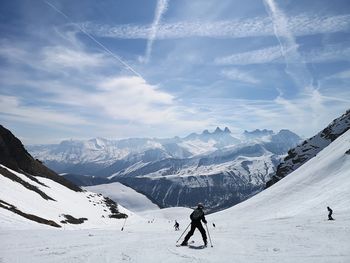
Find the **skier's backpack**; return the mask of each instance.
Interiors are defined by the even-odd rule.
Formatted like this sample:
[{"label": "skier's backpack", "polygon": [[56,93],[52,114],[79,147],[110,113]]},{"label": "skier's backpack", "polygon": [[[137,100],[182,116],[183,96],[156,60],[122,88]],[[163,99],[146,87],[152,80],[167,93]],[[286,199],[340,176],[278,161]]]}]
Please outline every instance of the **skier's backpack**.
[{"label": "skier's backpack", "polygon": [[199,220],[203,217],[204,213],[201,209],[195,209],[191,214],[190,216],[191,220]]}]

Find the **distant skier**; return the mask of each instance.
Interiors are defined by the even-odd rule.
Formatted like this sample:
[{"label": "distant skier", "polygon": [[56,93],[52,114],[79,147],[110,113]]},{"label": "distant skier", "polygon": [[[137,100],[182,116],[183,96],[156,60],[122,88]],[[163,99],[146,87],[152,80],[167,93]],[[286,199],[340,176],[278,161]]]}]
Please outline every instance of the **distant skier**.
[{"label": "distant skier", "polygon": [[334,220],[334,218],[332,216],[333,210],[329,207],[327,207],[327,209],[329,212],[328,216],[328,220]]},{"label": "distant skier", "polygon": [[203,210],[204,207],[202,203],[200,203],[196,206],[198,207],[192,212],[190,216],[191,222],[191,228],[187,235],[186,235],[184,240],[181,244],[181,246],[186,246],[188,245],[188,241],[192,235],[193,235],[196,228],[199,230],[202,236],[204,243],[205,246],[207,246],[207,238],[205,230],[202,225],[201,222],[202,220],[204,224],[207,224]]},{"label": "distant skier", "polygon": [[174,225],[175,231],[178,231],[179,229],[179,224],[175,219],[175,224]]},{"label": "distant skier", "polygon": [[212,224],[214,228],[216,227],[215,223]]}]

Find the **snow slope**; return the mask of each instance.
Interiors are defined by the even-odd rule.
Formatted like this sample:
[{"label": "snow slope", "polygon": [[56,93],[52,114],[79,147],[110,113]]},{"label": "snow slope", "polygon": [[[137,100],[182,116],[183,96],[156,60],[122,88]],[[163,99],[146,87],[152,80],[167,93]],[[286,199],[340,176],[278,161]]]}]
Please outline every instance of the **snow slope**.
[{"label": "snow slope", "polygon": [[105,184],[85,187],[84,188],[92,192],[99,193],[103,195],[108,197],[117,202],[127,209],[134,212],[141,212],[146,210],[150,210],[159,209],[157,205],[151,202],[148,198],[132,189],[132,188],[126,186],[120,183],[116,182],[116,183]]},{"label": "snow slope", "polygon": [[[13,174],[29,185],[36,188],[50,198],[49,201],[36,192],[27,188],[22,184],[12,180],[0,173],[0,204],[4,206],[14,206],[20,211],[27,214],[38,216],[47,220],[50,220],[62,227],[76,229],[96,227],[103,225],[108,225],[115,224],[115,221],[123,221],[109,217],[111,212],[107,205],[103,196],[88,191],[82,192],[76,192],[59,183],[53,181],[47,178],[37,177],[35,182],[24,175],[8,168],[0,164],[0,167]],[[23,227],[27,226],[25,225],[39,227],[38,223],[29,220],[1,207],[0,208],[0,217],[1,227],[12,227],[17,228],[18,221]],[[65,224],[60,222],[66,219],[63,215],[72,215],[75,218],[88,218],[83,224]],[[131,213],[120,206],[120,212]],[[12,223],[13,219],[17,223]]]},{"label": "snow slope", "polygon": [[[0,262],[153,262],[274,262],[283,263],[306,262],[329,263],[350,262],[350,154],[345,154],[350,148],[350,131],[347,131],[309,161],[288,176],[269,188],[237,206],[207,216],[208,223],[213,248],[200,249],[201,239],[197,231],[192,239],[195,241],[192,248],[184,247],[175,248],[175,243],[189,222],[188,216],[190,211],[181,211],[181,208],[145,212],[143,216],[128,219],[123,232],[116,226],[107,226],[103,229],[67,230],[48,229],[34,230],[29,227],[25,230],[12,230],[1,228]],[[335,221],[328,221],[326,206],[330,206],[334,211]],[[172,219],[178,219],[181,232],[174,231]],[[211,223],[216,223],[215,229]],[[152,217],[152,224],[148,221]]]}]

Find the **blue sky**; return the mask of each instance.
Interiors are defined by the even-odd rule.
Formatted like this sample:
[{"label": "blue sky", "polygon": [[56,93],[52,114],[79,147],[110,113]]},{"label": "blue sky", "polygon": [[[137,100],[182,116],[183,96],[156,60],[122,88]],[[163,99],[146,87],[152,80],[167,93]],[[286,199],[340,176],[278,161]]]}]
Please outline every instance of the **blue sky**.
[{"label": "blue sky", "polygon": [[38,143],[52,143],[69,138],[82,139],[96,137],[116,138],[137,137],[163,137],[182,136],[218,126],[228,126],[235,133],[258,128],[266,128],[276,130],[286,128],[306,137],[313,135],[350,108],[350,2],[346,0],[216,0],[144,0],[79,1],[65,0],[32,1],[28,0],[2,0],[0,6],[0,123],[11,130],[27,144]]}]

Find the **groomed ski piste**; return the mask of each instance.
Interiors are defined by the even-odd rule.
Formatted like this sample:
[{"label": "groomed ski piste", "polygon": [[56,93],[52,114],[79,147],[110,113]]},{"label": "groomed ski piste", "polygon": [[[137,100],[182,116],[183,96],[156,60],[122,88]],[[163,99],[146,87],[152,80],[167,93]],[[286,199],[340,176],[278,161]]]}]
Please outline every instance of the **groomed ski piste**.
[{"label": "groomed ski piste", "polygon": [[[77,225],[68,229],[55,229],[48,226],[32,223],[4,209],[0,209],[0,262],[153,262],[272,262],[318,262],[350,262],[350,154],[345,154],[350,148],[350,129],[323,150],[315,157],[276,184],[246,201],[226,210],[206,216],[213,246],[201,249],[202,241],[197,229],[194,235],[192,247],[176,247],[175,242],[189,223],[190,208],[178,208],[158,209],[134,214],[121,207],[122,212],[130,214],[122,231],[124,220],[116,220],[111,224],[93,224],[93,220],[87,227]],[[333,208],[335,221],[327,221],[327,206]],[[174,231],[173,225],[176,218],[180,225],[180,231]]]}]

